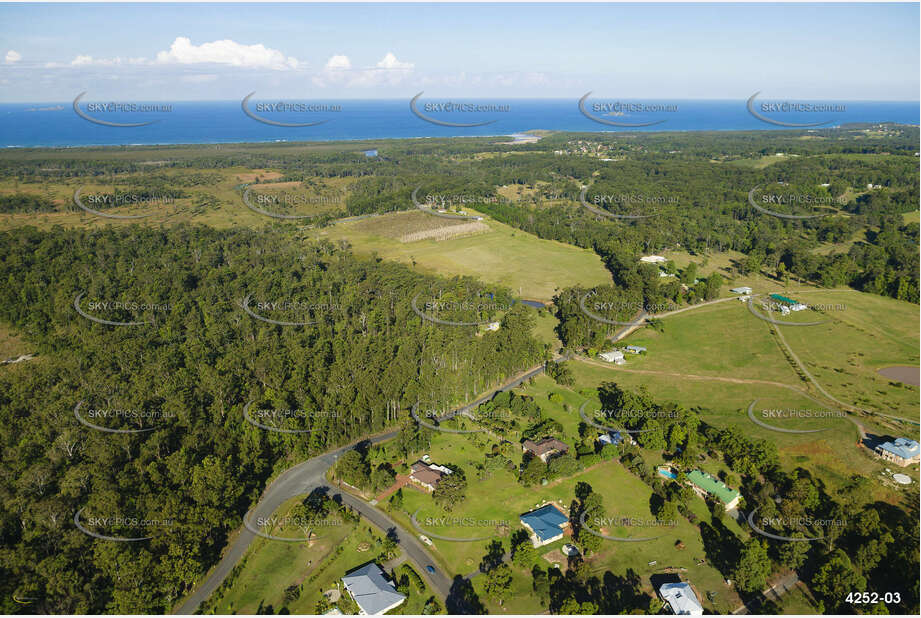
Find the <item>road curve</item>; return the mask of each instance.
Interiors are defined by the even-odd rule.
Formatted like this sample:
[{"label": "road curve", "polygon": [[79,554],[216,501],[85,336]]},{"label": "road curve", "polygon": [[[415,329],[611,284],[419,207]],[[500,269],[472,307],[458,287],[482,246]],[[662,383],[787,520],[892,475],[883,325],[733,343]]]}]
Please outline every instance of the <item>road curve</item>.
[{"label": "road curve", "polygon": [[[283,472],[267,487],[258,503],[246,516],[251,521],[261,518],[269,518],[286,501],[297,496],[308,494],[316,488],[329,487],[325,477],[326,471],[334,465],[339,456],[351,449],[359,442],[368,439],[375,444],[394,438],[398,432],[392,431],[356,441],[350,444],[317,456],[294,466]],[[403,529],[382,511],[350,494],[329,488],[331,496],[341,496],[342,502],[352,508],[368,521],[384,531],[393,534],[400,546],[418,567],[417,572],[428,581],[443,598],[448,598],[453,580],[442,572],[438,565],[421,543],[412,533]],[[256,535],[243,525],[237,536],[225,552],[217,565],[198,588],[191,593],[173,613],[185,615],[194,614],[202,603],[213,594],[245,554]],[[513,388],[544,371],[545,364],[541,363],[510,380],[500,387],[441,418],[443,420],[458,414],[467,414],[477,406],[488,400],[497,393]],[[426,570],[429,564],[435,569],[434,575]]]},{"label": "road curve", "polygon": [[[310,493],[314,488],[326,486],[325,473],[343,453],[354,447],[354,443],[309,459],[290,468],[277,477],[266,489],[260,501],[246,516],[250,521],[260,518],[268,518],[286,501],[296,496]],[[194,614],[200,605],[219,587],[246,552],[256,535],[244,526],[222,557],[218,564],[199,587],[189,595],[174,613],[179,614]],[[373,507],[342,493],[344,502],[376,524],[376,520],[368,516],[368,511],[376,511]],[[396,430],[370,438],[373,444],[391,439],[397,435]]]}]

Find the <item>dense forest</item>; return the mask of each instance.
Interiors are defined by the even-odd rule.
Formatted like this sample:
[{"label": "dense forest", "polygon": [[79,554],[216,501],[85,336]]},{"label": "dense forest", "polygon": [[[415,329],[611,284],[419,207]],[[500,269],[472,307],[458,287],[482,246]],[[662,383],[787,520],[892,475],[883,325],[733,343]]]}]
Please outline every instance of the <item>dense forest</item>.
[{"label": "dense forest", "polygon": [[[180,226],[163,231],[136,227],[94,231],[21,229],[0,235],[2,317],[37,345],[42,357],[27,368],[0,373],[0,420],[3,464],[0,578],[4,611],[14,612],[13,597],[38,599],[31,607],[50,613],[165,613],[209,568],[270,477],[283,468],[328,449],[401,424],[416,401],[447,408],[509,375],[545,360],[545,351],[531,336],[532,311],[520,305],[505,313],[501,330],[476,336],[474,328],[433,325],[414,315],[410,300],[417,294],[473,294],[475,282],[421,276],[400,265],[358,258],[329,244],[295,244],[272,232],[226,231]],[[239,305],[246,295],[257,301],[300,301],[314,324],[291,328],[251,318]],[[242,408],[250,400],[258,410],[304,410],[297,422],[311,434],[269,432],[244,421]],[[122,537],[153,536],[144,542],[98,543],[74,527],[74,514],[83,508],[82,518],[123,517],[129,524],[93,529],[103,534]],[[136,410],[139,414],[93,420],[109,429],[151,431],[117,434],[90,429],[77,420],[73,409],[82,400],[87,409]],[[82,292],[82,311],[106,320],[145,322],[138,326],[108,326],[89,321],[75,311],[74,300]],[[131,517],[161,523],[139,535]],[[268,307],[261,311],[282,321],[288,315]],[[102,304],[121,300],[119,309]]]},{"label": "dense forest", "polygon": [[[28,610],[52,613],[166,613],[211,566],[267,482],[280,470],[328,449],[389,428],[403,428],[396,443],[407,454],[429,443],[427,433],[408,420],[412,405],[445,411],[517,372],[548,360],[549,351],[531,337],[534,311],[517,303],[504,313],[487,307],[508,306],[509,292],[471,279],[430,277],[398,264],[354,256],[345,245],[302,241],[282,225],[257,231],[179,225],[164,228],[18,229],[0,233],[0,317],[36,349],[39,358],[0,372],[0,431],[4,475],[0,488],[0,610],[22,611],[12,597],[36,599]],[[734,271],[854,289],[918,303],[918,226],[903,215],[918,211],[918,128],[890,127],[871,139],[861,128],[802,132],[547,134],[539,142],[508,147],[491,138],[394,140],[343,146],[300,144],[43,149],[0,152],[0,177],[12,190],[0,197],[0,213],[18,215],[56,211],[53,189],[92,181],[109,187],[105,194],[194,199],[199,213],[215,205],[210,190],[228,167],[279,170],[278,183],[346,179],[345,202],[310,222],[321,227],[340,217],[413,209],[412,192],[480,197],[473,208],[522,231],[595,251],[612,275],[613,284],[592,289],[565,286],[555,299],[559,338],[570,348],[597,348],[615,326],[590,318],[579,305],[608,307],[605,318],[626,323],[643,310],[653,312],[716,298],[725,280],[718,275],[696,277],[696,265],[722,252],[735,251]],[[702,423],[695,411],[666,408],[680,420],[635,421],[641,448],[662,450],[688,465],[701,453],[723,458],[737,476],[745,501],[763,514],[847,520],[848,524],[819,543],[742,544],[717,523],[702,531],[723,575],[755,590],[771,565],[796,568],[830,611],[843,611],[846,591],[900,589],[917,593],[918,506],[865,503],[865,478],[832,495],[804,470],[781,471],[772,445]],[[535,571],[534,591],[555,611],[649,609],[633,574],[603,583],[581,566],[564,574],[554,569]],[[752,208],[748,193],[757,187],[763,192],[811,196],[827,207],[771,206],[786,215],[829,215],[797,220],[771,216]],[[625,448],[620,460],[681,514],[686,496],[654,474],[638,449]],[[138,543],[98,543],[73,526],[77,511],[85,518],[123,517],[130,521],[94,528],[105,535],[153,537]],[[696,264],[666,278],[638,256],[671,250],[687,250]],[[646,393],[629,393],[609,384],[602,393],[607,405],[664,410]],[[487,405],[513,407],[529,437],[547,433],[526,402],[509,395]],[[357,459],[355,484],[377,489],[392,480],[393,470],[367,468]],[[413,299],[439,319],[472,322],[501,318],[501,329],[484,333],[474,326],[446,326],[420,316]],[[85,411],[135,411],[92,418],[108,432],[90,427],[76,413],[79,404]],[[249,404],[254,417],[272,427],[310,433],[269,432],[243,417]],[[576,495],[576,513],[594,503],[590,487]],[[581,205],[581,195],[589,204],[629,219],[602,217]],[[548,473],[535,464],[521,481],[529,485]],[[599,453],[585,452],[562,463],[592,462]],[[160,522],[139,533],[131,518]],[[485,458],[484,467],[506,465],[505,458]],[[363,147],[378,148],[379,158],[360,154]],[[790,535],[816,532],[790,528]]]}]

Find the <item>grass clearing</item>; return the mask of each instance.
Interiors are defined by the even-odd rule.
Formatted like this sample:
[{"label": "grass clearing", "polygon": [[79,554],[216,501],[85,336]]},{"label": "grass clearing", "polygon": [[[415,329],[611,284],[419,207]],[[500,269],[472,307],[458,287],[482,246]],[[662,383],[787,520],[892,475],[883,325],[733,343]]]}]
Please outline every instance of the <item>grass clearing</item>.
[{"label": "grass clearing", "polygon": [[[210,612],[225,614],[257,614],[272,613],[315,614],[317,605],[325,591],[341,588],[341,578],[348,572],[374,559],[380,552],[381,532],[360,521],[323,529],[321,537],[308,548],[305,543],[280,542],[258,536],[245,555],[242,568],[226,589],[219,589]],[[420,614],[432,592],[427,588],[422,593],[412,590],[406,602],[391,612],[395,614]],[[351,599],[344,596],[337,604],[344,614],[355,613],[356,607]],[[299,497],[288,501],[279,508],[277,515],[282,519],[303,497]],[[296,599],[285,595],[290,586],[300,586]],[[290,531],[283,533],[272,531],[279,536],[296,536]]]},{"label": "grass clearing", "polygon": [[484,220],[490,231],[472,236],[441,241],[426,240],[410,243],[400,243],[376,231],[379,225],[386,229],[404,216],[399,213],[393,213],[374,218],[372,223],[366,220],[346,222],[314,232],[316,237],[350,241],[356,253],[376,253],[383,258],[407,263],[420,270],[445,276],[469,275],[488,283],[508,286],[516,296],[549,302],[558,289],[573,285],[592,286],[611,283],[611,277],[598,256],[592,252],[554,241],[545,240],[492,220]]}]

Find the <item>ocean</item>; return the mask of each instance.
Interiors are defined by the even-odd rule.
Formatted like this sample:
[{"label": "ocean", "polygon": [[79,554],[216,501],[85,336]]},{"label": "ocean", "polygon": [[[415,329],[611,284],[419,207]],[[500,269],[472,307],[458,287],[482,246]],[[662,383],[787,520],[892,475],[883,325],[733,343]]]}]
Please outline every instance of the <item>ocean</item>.
[{"label": "ocean", "polygon": [[[247,107],[253,115],[273,122],[290,123],[323,122],[314,126],[286,127],[264,123],[245,114],[239,101],[185,102],[149,102],[157,111],[126,110],[106,111],[81,99],[79,109],[91,118],[114,123],[155,123],[136,127],[102,126],[80,116],[73,110],[73,102],[0,104],[0,147],[68,147],[102,145],[202,144],[258,142],[317,141],[470,136],[511,135],[534,129],[593,132],[617,131],[788,130],[792,128],[760,120],[747,110],[746,101],[714,101],[692,100],[657,101],[664,109],[639,108],[640,102],[588,100],[585,109],[595,117],[612,122],[634,124],[663,121],[654,125],[634,128],[613,126],[587,118],[580,110],[577,99],[451,100],[456,103],[484,106],[491,111],[444,111],[430,101],[419,101],[415,109],[438,122],[491,123],[474,127],[445,126],[424,120],[412,111],[409,100],[284,101],[288,110],[273,110],[267,102],[251,101]],[[821,111],[770,110],[757,101],[753,107],[765,117],[787,123],[828,122],[815,129],[839,126],[848,123],[883,123],[919,124],[919,102],[831,102]],[[307,105],[323,107],[323,111],[316,111]]]}]

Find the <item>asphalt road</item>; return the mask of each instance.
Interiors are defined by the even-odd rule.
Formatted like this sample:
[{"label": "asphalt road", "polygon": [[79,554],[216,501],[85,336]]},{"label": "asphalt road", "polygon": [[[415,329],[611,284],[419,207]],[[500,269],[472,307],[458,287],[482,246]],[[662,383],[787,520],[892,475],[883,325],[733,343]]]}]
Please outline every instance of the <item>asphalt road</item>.
[{"label": "asphalt road", "polygon": [[[296,496],[309,494],[315,488],[327,486],[325,473],[343,453],[352,448],[354,444],[318,456],[296,465],[282,473],[267,488],[258,504],[248,515],[248,521],[253,522],[260,518],[269,518],[286,501]],[[257,535],[244,526],[208,577],[183,603],[174,613],[179,614],[194,614],[202,602],[216,590],[243,556]],[[354,508],[363,516],[373,523],[380,521],[386,523],[386,516],[375,518],[376,509],[359,500],[342,493],[343,501]],[[375,443],[389,440],[397,435],[396,430],[370,438]],[[402,539],[408,534],[401,534],[401,544],[412,557],[414,553],[424,559],[428,558],[412,550],[412,544]],[[440,592],[439,581],[431,581]],[[429,560],[422,564],[423,571],[425,565],[435,563]],[[394,524],[383,526],[385,531]]]},{"label": "asphalt road", "polygon": [[[451,592],[452,579],[444,573],[415,535],[403,529],[382,511],[346,492],[339,492],[327,485],[325,473],[343,453],[354,447],[357,442],[318,456],[296,465],[282,473],[266,488],[260,501],[247,515],[247,521],[254,522],[261,518],[269,518],[285,501],[300,495],[305,495],[317,488],[328,487],[332,496],[341,496],[342,501],[359,513],[362,517],[382,530],[393,535],[402,549],[417,566],[417,572],[430,583],[443,599],[448,598]],[[174,614],[194,614],[199,607],[221,584],[244,555],[257,535],[244,526],[205,581],[175,610]],[[503,386],[452,412],[448,415],[464,414],[491,398],[495,393],[511,389],[544,371],[542,364],[508,382]],[[369,438],[374,444],[393,439],[398,432],[392,431]],[[434,574],[427,572],[426,566],[432,566],[435,570]]]}]

